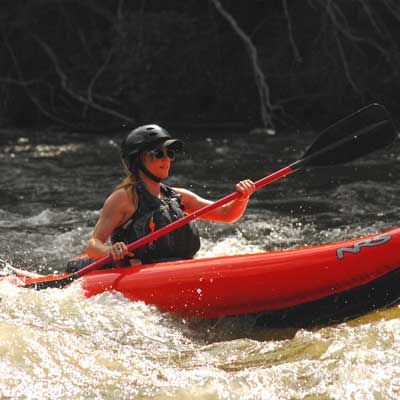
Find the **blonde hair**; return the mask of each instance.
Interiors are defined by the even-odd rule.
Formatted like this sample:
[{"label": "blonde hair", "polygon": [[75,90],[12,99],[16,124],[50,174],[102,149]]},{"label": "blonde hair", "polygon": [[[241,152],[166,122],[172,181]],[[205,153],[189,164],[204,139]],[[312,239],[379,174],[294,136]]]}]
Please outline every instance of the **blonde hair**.
[{"label": "blonde hair", "polygon": [[116,191],[120,189],[125,189],[131,197],[134,207],[137,208],[138,204],[138,196],[136,190],[136,186],[139,182],[139,180],[127,167],[124,162],[125,171],[127,175],[127,176],[119,185],[115,186],[117,187],[113,190]]}]

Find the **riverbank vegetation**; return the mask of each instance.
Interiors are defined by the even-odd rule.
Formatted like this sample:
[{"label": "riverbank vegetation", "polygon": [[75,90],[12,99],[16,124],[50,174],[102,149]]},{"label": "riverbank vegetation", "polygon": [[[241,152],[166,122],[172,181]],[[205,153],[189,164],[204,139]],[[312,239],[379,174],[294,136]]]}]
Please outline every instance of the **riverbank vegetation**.
[{"label": "riverbank vegetation", "polygon": [[248,127],[279,127],[310,124],[316,126],[322,125],[367,103],[375,101],[383,103],[393,112],[399,111],[400,5],[397,0],[273,0],[269,1],[189,0],[182,2],[167,2],[159,0],[119,1],[38,0],[29,2],[17,0],[0,5],[0,125],[38,125],[55,124],[69,128],[101,129],[120,129],[151,121],[179,126],[236,124]]}]

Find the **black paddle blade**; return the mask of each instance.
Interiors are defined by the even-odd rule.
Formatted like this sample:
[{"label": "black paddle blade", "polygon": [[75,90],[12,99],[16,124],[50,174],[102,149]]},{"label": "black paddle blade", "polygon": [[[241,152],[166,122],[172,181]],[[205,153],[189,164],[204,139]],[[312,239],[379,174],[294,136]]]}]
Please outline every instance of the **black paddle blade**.
[{"label": "black paddle blade", "polygon": [[316,140],[307,151],[303,159],[304,164],[315,166],[325,166],[348,162],[379,149],[393,142],[397,135],[395,127],[388,112],[382,105],[376,104],[371,104],[359,110],[322,131]]},{"label": "black paddle blade", "polygon": [[43,280],[38,279],[35,281],[36,278],[32,279],[32,281],[24,286],[26,288],[31,288],[37,290],[41,290],[51,288],[63,288],[78,278],[78,274],[72,274],[63,278],[55,279],[43,278]]}]

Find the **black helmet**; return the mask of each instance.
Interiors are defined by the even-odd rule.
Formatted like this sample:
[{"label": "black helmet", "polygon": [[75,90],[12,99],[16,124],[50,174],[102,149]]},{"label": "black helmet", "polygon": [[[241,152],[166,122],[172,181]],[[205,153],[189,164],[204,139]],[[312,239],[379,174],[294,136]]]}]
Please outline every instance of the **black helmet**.
[{"label": "black helmet", "polygon": [[183,142],[178,139],[173,139],[166,129],[154,124],[146,125],[140,126],[130,132],[126,138],[123,141],[121,145],[121,154],[123,159],[130,160],[143,151],[154,150],[165,146],[169,146],[173,145],[177,151],[181,151],[183,147]]}]

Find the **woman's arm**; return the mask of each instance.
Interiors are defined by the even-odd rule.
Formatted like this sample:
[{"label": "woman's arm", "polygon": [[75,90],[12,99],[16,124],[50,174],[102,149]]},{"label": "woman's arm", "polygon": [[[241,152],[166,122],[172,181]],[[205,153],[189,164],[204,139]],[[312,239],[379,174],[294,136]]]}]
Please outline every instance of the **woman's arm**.
[{"label": "woman's arm", "polygon": [[[245,180],[239,182],[236,186],[236,190],[242,195],[237,199],[232,201],[200,217],[203,219],[212,221],[230,223],[236,222],[243,214],[247,206],[250,196],[255,190],[255,184],[250,180]],[[176,188],[176,191],[182,195],[182,201],[185,208],[185,212],[189,214],[197,210],[213,203],[213,202],[205,199],[185,189]]]},{"label": "woman's arm", "polygon": [[86,251],[89,257],[96,259],[111,255],[114,260],[122,260],[126,255],[133,256],[133,254],[128,251],[126,244],[122,242],[118,242],[112,245],[107,245],[106,243],[113,230],[124,223],[135,211],[126,189],[119,189],[111,194],[104,203],[100,217],[87,244]]}]

